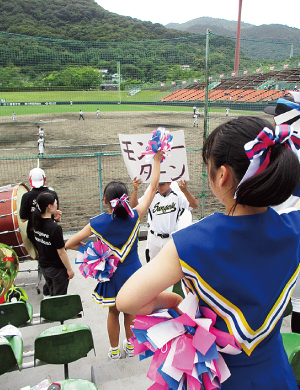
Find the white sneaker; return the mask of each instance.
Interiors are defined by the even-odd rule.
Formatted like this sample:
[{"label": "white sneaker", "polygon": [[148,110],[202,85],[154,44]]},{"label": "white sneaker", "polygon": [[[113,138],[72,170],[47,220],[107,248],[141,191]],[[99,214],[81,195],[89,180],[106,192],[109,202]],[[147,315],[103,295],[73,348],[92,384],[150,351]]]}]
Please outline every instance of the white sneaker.
[{"label": "white sneaker", "polygon": [[124,339],[123,344],[123,349],[125,353],[126,357],[126,358],[133,357],[134,355],[134,348],[132,344],[126,339]]},{"label": "white sneaker", "polygon": [[109,351],[108,352],[108,358],[111,360],[119,360],[121,358],[120,347],[114,348],[110,347]]}]

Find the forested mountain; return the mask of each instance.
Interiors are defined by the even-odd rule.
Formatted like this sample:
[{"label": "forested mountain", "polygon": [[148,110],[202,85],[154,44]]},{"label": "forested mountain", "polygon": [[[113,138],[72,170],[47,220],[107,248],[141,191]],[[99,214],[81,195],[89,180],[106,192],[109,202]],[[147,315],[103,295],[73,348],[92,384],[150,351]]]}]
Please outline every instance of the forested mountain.
[{"label": "forested mountain", "polygon": [[[276,54],[280,58],[286,58],[287,50],[289,52],[293,43],[294,55],[300,55],[300,29],[290,27],[276,24],[256,26],[249,24],[241,23],[241,48],[245,55],[254,58],[274,58],[274,52],[272,50],[270,45],[259,45],[260,50],[253,50],[255,46],[255,42],[250,42],[250,40],[283,43],[277,47]],[[167,28],[176,29],[181,31],[185,31],[196,34],[205,34],[208,28],[215,34],[236,38],[237,25],[237,21],[230,21],[206,17],[200,17],[182,24],[172,23],[166,25]],[[284,45],[291,45],[288,49]]]},{"label": "forested mountain", "polygon": [[[220,19],[200,18],[183,24],[183,31],[168,28],[162,25],[142,21],[108,12],[92,0],[0,0],[0,90],[58,90],[97,89],[106,82],[115,82],[112,77],[120,68],[123,79],[121,88],[135,84],[150,88],[164,87],[165,83],[174,83],[189,80],[203,80],[205,72],[206,38],[205,34],[208,26],[212,32],[210,42],[210,74],[217,76],[233,72],[236,40],[229,37],[235,37],[236,23]],[[252,41],[241,41],[240,68],[255,71],[258,67],[262,67],[262,71],[269,70],[269,65],[282,67],[290,53],[290,44],[276,45],[261,44],[254,40],[268,39],[272,28],[276,28],[279,35],[273,35],[273,41],[289,39],[291,33],[299,34],[299,29],[291,29],[285,26],[254,26],[243,23],[242,38],[246,32],[251,32]],[[195,26],[199,21],[203,21],[204,29],[198,31]],[[299,45],[299,37],[294,49],[296,55]]]},{"label": "forested mountain", "polygon": [[107,11],[100,6],[93,0],[0,0],[0,31],[4,32],[49,38],[70,40],[112,42],[146,40],[167,39],[191,35],[190,33],[177,30],[168,29],[160,24],[154,24],[127,17],[121,16]]},{"label": "forested mountain", "polygon": [[[168,23],[165,27],[178,30],[184,31],[188,31],[197,34],[205,34],[208,28],[214,32],[215,34],[236,37],[237,25],[237,21],[230,21],[222,19],[217,18],[205,17],[200,17],[181,24],[177,23]],[[244,29],[255,26],[254,25],[241,22],[241,28]]]}]

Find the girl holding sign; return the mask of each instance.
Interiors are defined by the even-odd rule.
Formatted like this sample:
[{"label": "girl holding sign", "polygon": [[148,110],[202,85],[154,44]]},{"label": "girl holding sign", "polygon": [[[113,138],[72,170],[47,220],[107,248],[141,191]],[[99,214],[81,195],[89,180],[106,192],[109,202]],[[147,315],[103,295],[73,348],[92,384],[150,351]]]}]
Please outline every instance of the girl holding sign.
[{"label": "girl holding sign", "polygon": [[[101,304],[109,309],[107,324],[109,338],[111,347],[108,353],[109,359],[118,359],[121,357],[119,344],[119,335],[120,331],[119,318],[120,312],[116,309],[115,300],[118,292],[127,279],[141,266],[137,251],[138,233],[140,221],[145,214],[155,194],[158,185],[160,173],[160,163],[163,156],[163,152],[159,151],[154,156],[154,167],[151,180],[150,188],[147,195],[139,205],[133,209],[130,208],[129,203],[128,192],[125,184],[117,181],[110,182],[106,187],[104,191],[104,201],[109,209],[109,213],[104,213],[93,218],[91,218],[90,223],[66,242],[66,248],[71,249],[78,250],[82,241],[93,234],[100,240],[103,245],[107,245],[117,263],[116,270],[107,282],[99,282],[92,295],[96,303]],[[124,313],[124,323],[126,338],[123,343],[125,354],[129,357],[133,356],[133,347],[128,340],[133,335],[130,327],[133,323],[134,316]]]}]

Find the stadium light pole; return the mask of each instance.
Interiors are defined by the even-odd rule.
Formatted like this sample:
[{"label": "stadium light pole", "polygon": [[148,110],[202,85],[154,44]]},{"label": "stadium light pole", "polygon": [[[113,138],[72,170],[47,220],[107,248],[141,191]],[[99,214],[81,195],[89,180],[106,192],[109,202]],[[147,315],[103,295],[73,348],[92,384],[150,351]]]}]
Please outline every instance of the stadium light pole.
[{"label": "stadium light pole", "polygon": [[[240,45],[241,26],[241,18],[242,4],[242,0],[239,0],[239,4],[238,19],[237,32],[236,47],[235,56],[234,71],[237,72],[239,71],[239,63]],[[237,73],[236,75],[238,75]]]}]

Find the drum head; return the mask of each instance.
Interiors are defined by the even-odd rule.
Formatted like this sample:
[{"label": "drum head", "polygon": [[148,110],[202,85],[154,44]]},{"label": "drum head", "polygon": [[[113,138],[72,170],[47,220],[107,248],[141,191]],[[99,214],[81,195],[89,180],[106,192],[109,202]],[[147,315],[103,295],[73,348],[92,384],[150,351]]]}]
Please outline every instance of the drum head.
[{"label": "drum head", "polygon": [[21,202],[22,197],[24,193],[28,192],[28,188],[24,183],[20,183],[17,188],[16,206],[17,214],[17,219],[20,232],[22,239],[22,241],[28,253],[32,259],[36,259],[37,257],[37,252],[34,246],[27,236],[27,220],[25,223],[20,220],[19,214]]},{"label": "drum head", "polygon": [[8,246],[4,244],[0,243],[0,299],[4,296],[11,287],[17,275],[19,266],[19,260],[17,255],[15,251]]}]

